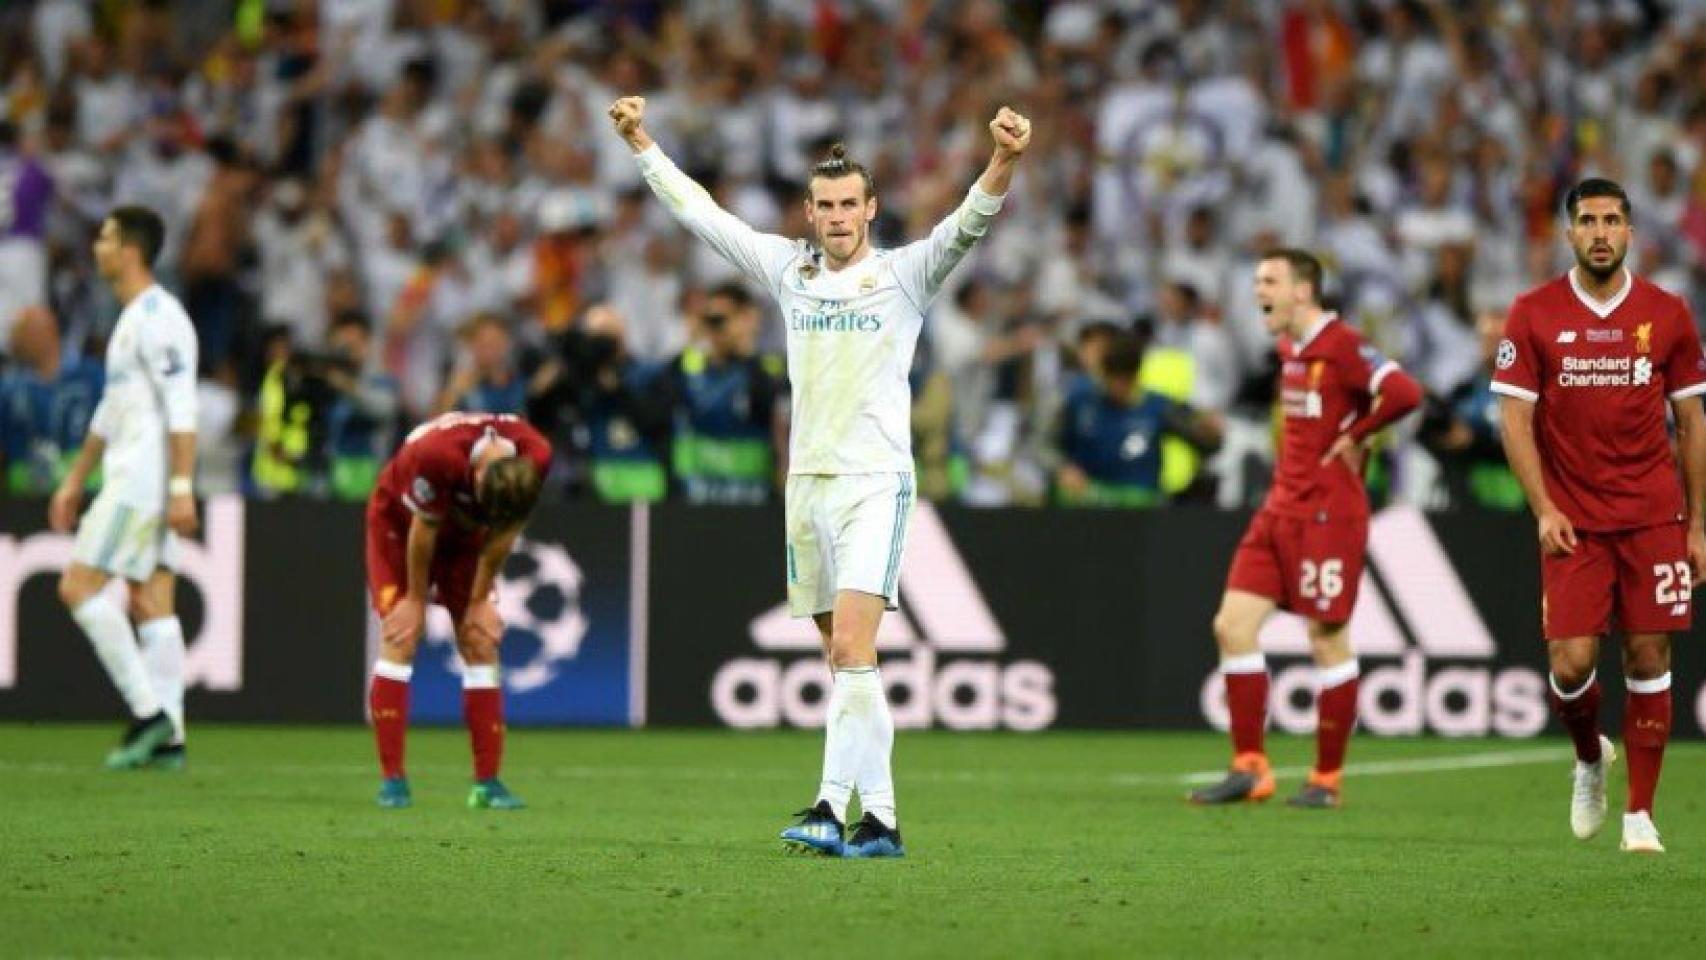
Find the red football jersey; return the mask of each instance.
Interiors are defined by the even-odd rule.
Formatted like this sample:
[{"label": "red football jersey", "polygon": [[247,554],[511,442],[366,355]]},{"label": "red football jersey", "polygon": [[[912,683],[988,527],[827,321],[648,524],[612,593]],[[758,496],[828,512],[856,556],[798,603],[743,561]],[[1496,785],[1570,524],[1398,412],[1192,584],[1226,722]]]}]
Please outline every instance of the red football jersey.
[{"label": "red football jersey", "polygon": [[1519,297],[1511,308],[1498,351],[1492,391],[1536,403],[1534,423],[1546,491],[1576,528],[1604,533],[1676,521],[1684,516],[1684,495],[1667,425],[1667,401],[1706,393],[1706,364],[1698,334],[1685,302],[1627,271],[1624,290],[1604,304],[1590,299],[1578,286],[1572,271]]},{"label": "red football jersey", "polygon": [[1368,412],[1381,381],[1399,369],[1350,326],[1329,313],[1312,335],[1296,345],[1287,337],[1280,338],[1276,348],[1281,361],[1280,400],[1283,416],[1283,430],[1273,485],[1264,507],[1281,515],[1336,518],[1368,515],[1369,505],[1362,478],[1339,459],[1323,465],[1321,459],[1337,438]]},{"label": "red football jersey", "polygon": [[551,445],[540,433],[520,417],[507,414],[447,413],[415,428],[381,473],[373,497],[394,521],[407,523],[409,511],[438,522],[453,510],[474,524],[480,524],[480,513],[474,498],[473,459],[486,443],[506,441],[514,444],[517,456],[531,459],[543,477],[550,463]]}]

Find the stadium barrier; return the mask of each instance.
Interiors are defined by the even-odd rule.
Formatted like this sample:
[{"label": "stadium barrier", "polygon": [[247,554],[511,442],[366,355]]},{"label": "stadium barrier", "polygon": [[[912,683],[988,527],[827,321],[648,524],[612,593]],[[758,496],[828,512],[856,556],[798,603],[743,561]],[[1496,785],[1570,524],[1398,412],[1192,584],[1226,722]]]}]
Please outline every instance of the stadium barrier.
[{"label": "stadium barrier", "polygon": [[[1223,727],[1226,721],[1208,628],[1245,515],[1195,509],[1144,512],[943,510],[919,504],[899,577],[902,609],[886,618],[879,644],[898,726],[967,730]],[[501,580],[509,717],[513,724],[811,727],[822,723],[827,677],[813,627],[788,617],[782,598],[781,512],[776,509],[667,506],[543,506]],[[1526,737],[1550,729],[1538,619],[1538,567],[1531,521],[1516,515],[1424,514],[1398,507],[1377,515],[1352,633],[1363,663],[1362,725],[1370,734]],[[189,639],[190,712],[199,719],[262,722],[360,722],[377,625],[366,609],[360,509],[348,505],[218,499],[206,504],[203,534],[187,552],[179,605]],[[111,720],[122,709],[89,648],[55,598],[55,577],[70,556],[71,537],[45,531],[43,504],[9,500],[0,513],[0,719]],[[1312,729],[1312,675],[1301,621],[1281,615],[1263,635],[1274,677],[1273,725],[1291,733]],[[433,617],[417,664],[413,716],[422,723],[457,723],[461,703],[449,625],[441,613]],[[1677,644],[1675,731],[1697,737],[1706,726],[1706,663],[1697,631]],[[1609,679],[1619,675],[1615,646],[1607,645],[1600,668]],[[1607,722],[1615,729],[1622,698],[1607,697]]]}]

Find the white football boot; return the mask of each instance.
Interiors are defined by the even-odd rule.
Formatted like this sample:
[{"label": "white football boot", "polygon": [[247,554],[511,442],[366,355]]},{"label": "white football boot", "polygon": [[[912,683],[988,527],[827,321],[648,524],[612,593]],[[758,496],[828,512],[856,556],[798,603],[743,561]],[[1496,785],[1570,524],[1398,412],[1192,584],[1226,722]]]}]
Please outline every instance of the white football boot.
[{"label": "white football boot", "polygon": [[1644,812],[1626,813],[1623,819],[1623,834],[1621,844],[1621,850],[1628,852],[1651,853],[1656,854],[1665,852],[1656,827],[1653,823],[1649,813]]},{"label": "white football boot", "polygon": [[1587,840],[1597,835],[1603,827],[1607,814],[1606,780],[1609,768],[1616,759],[1616,752],[1612,741],[1602,734],[1600,738],[1601,758],[1597,763],[1576,762],[1574,770],[1574,783],[1570,819],[1573,833],[1578,839]]}]

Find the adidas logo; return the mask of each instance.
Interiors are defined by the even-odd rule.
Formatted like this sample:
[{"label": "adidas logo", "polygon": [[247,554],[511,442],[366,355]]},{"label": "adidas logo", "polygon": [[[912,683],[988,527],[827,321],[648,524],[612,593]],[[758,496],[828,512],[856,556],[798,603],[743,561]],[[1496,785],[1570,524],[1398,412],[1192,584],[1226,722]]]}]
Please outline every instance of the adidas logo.
[{"label": "adidas logo", "polygon": [[[185,687],[227,692],[243,690],[243,640],[245,509],[241,497],[220,495],[207,501],[204,522],[205,536],[199,540],[186,538],[181,541],[179,579],[192,585],[200,596],[205,618],[197,635],[186,638]],[[23,585],[34,576],[62,571],[73,560],[74,536],[46,531],[23,537],[0,535],[0,691],[18,684],[18,606]],[[121,579],[113,578],[104,592],[122,610],[127,604]]]},{"label": "adidas logo", "polygon": [[[883,616],[877,639],[882,673],[897,728],[919,728],[1040,730],[1052,725],[1058,712],[1052,669],[1035,661],[1002,662],[1008,639],[933,505],[920,501],[913,514],[899,580],[901,609]],[[831,681],[816,628],[811,620],[792,618],[784,602],[752,619],[749,634],[761,656],[736,658],[723,664],[714,676],[710,700],[720,720],[735,728],[822,726]]]},{"label": "adidas logo", "polygon": [[[1545,676],[1534,668],[1514,667],[1496,671],[1484,664],[1496,655],[1495,641],[1423,513],[1412,507],[1392,507],[1374,516],[1369,527],[1368,561],[1350,623],[1351,643],[1362,663],[1358,720],[1371,732],[1384,735],[1412,735],[1428,731],[1451,736],[1533,736],[1543,731],[1548,715]],[[1289,733],[1307,733],[1315,730],[1314,675],[1305,619],[1282,611],[1268,618],[1259,637],[1262,650],[1272,658],[1302,658],[1303,665],[1271,666],[1272,678],[1270,714],[1276,726]],[[1228,728],[1223,684],[1217,670],[1206,678],[1200,699],[1205,719],[1219,730]],[[1514,641],[1541,643],[1538,633]],[[1440,660],[1452,665],[1430,670]]]}]

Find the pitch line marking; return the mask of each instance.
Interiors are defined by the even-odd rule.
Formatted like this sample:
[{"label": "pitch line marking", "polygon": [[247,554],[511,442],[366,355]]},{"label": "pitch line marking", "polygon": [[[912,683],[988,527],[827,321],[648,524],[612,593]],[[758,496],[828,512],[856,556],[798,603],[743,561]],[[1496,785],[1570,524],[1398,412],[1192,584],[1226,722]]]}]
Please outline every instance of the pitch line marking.
[{"label": "pitch line marking", "polygon": [[[1544,747],[1347,764],[1344,775],[1353,779],[1526,766],[1566,761],[1573,755],[1567,747]],[[1128,773],[1099,776],[1063,771],[1015,775],[981,771],[913,771],[902,772],[902,779],[913,782],[950,783],[1104,783],[1123,787],[1197,785],[1218,782],[1225,770],[1200,771],[1180,774],[1150,774]],[[770,768],[609,765],[562,765],[525,768],[528,776],[569,779],[674,779],[795,781],[806,775],[799,771]],[[374,774],[373,765],[364,763],[238,765],[194,764],[191,769],[219,773],[261,772],[288,775],[333,775],[366,776]],[[100,772],[97,765],[0,760],[0,770],[23,774],[74,774]],[[452,775],[467,772],[462,764],[423,764],[415,768],[436,775]],[[1307,775],[1309,766],[1275,767],[1275,775],[1290,778]]]}]

